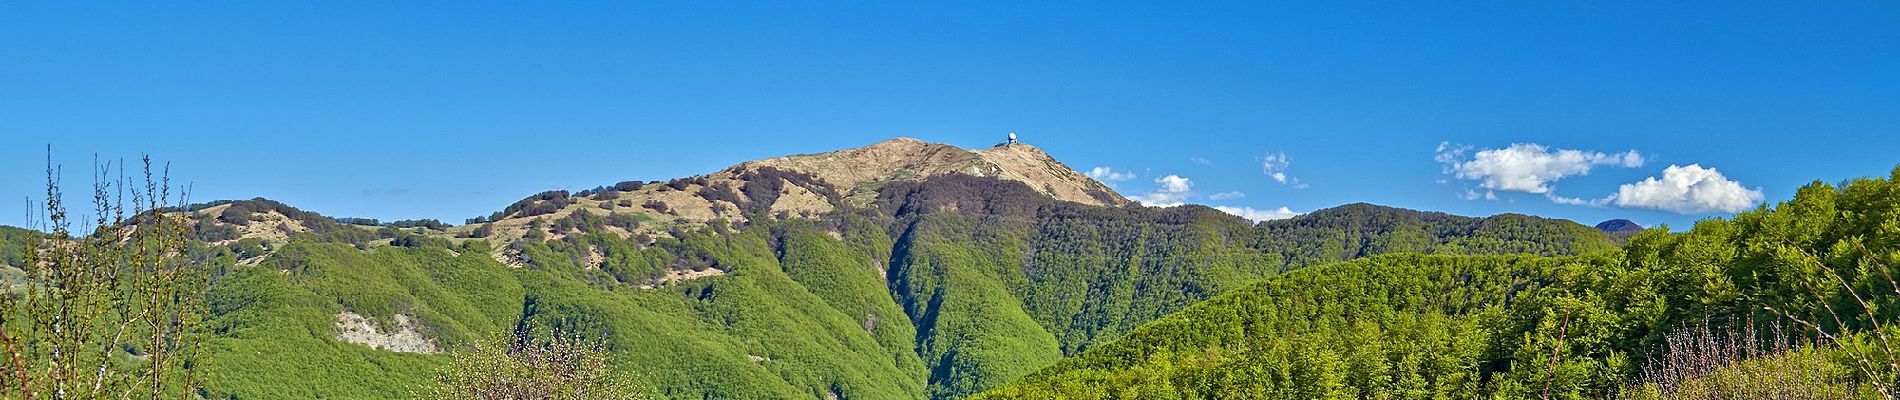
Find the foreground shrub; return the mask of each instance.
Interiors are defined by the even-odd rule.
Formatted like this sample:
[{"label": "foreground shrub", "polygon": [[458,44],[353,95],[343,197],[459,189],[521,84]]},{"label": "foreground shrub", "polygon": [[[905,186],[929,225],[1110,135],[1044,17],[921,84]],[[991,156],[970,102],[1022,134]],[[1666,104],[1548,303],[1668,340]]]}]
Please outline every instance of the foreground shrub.
[{"label": "foreground shrub", "polygon": [[478,340],[471,348],[455,353],[452,366],[437,378],[436,386],[423,397],[433,399],[569,399],[581,400],[604,399],[643,399],[634,383],[609,371],[605,344],[557,334],[551,340],[539,341],[519,332],[511,340]]},{"label": "foreground shrub", "polygon": [[[154,177],[148,157],[143,185],[121,189],[128,183],[105,180],[113,166],[106,163],[95,178],[92,215],[96,216],[76,232],[63,204],[58,180],[49,165],[44,219],[28,241],[20,281],[0,280],[0,360],[6,360],[0,375],[0,398],[88,399],[93,398],[183,398],[199,389],[195,364],[204,333],[198,328],[205,315],[204,293],[209,283],[203,266],[187,261],[185,256],[192,223],[183,216],[157,211],[176,208],[184,196],[172,191],[167,176]],[[131,198],[113,196],[122,189]]]},{"label": "foreground shrub", "polygon": [[1624,397],[1638,399],[1857,399],[1851,388],[1856,387],[1845,378],[1850,371],[1829,360],[1826,352],[1808,344],[1797,344],[1779,325],[1760,332],[1751,324],[1738,324],[1731,321],[1720,328],[1708,323],[1676,330],[1665,336],[1667,349],[1652,359],[1640,372],[1638,383],[1624,390]]}]

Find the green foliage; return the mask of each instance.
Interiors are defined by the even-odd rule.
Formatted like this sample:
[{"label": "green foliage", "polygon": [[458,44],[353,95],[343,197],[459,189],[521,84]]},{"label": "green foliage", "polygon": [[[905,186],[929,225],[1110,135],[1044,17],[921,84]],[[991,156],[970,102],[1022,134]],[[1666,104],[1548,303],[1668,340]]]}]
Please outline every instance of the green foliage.
[{"label": "green foliage", "polygon": [[512,217],[532,217],[554,213],[574,202],[567,190],[553,190],[543,192],[520,200],[489,216],[486,221],[496,221]]},{"label": "green foliage", "polygon": [[17,268],[24,265],[24,256],[27,247],[33,245],[36,237],[32,231],[24,229],[6,226],[0,226],[0,265]]},{"label": "green foliage", "polygon": [[246,259],[266,255],[268,251],[268,244],[262,240],[257,238],[245,238],[237,241],[230,245],[231,251],[239,258]]},{"label": "green foliage", "polygon": [[780,265],[790,278],[861,325],[889,355],[897,368],[910,374],[914,384],[921,388],[924,382],[926,367],[913,348],[917,333],[916,327],[885,287],[884,267],[891,241],[880,229],[858,219],[845,226],[856,243],[843,246],[835,245],[826,232],[806,221],[790,220],[772,228]]},{"label": "green foliage", "polygon": [[394,230],[390,245],[401,247],[417,248],[430,247],[447,248],[451,246],[451,242],[445,238],[424,235],[404,230]]},{"label": "green foliage", "polygon": [[337,340],[337,314],[347,310],[372,318],[385,331],[394,331],[393,317],[399,313],[417,321],[438,346],[452,347],[510,327],[520,312],[519,303],[524,290],[504,268],[482,254],[450,255],[447,249],[383,248],[367,254],[346,245],[295,241],[283,247],[258,267],[234,269],[211,293],[212,326],[218,332],[210,356],[207,389],[214,394],[244,398],[403,398],[426,383],[446,360],[439,356],[388,352]]},{"label": "green foliage", "polygon": [[1024,281],[1016,291],[1022,298],[1026,310],[1060,339],[1065,354],[1072,354],[1115,337],[1140,325],[1225,290],[1276,273],[1282,264],[1274,254],[1246,247],[1253,233],[1244,221],[1208,208],[1130,209],[1082,207],[1059,207],[1043,214],[1028,243],[1027,258],[1021,268]]},{"label": "green foliage", "polygon": [[238,233],[228,225],[248,225],[255,214],[267,212],[275,212],[301,224],[311,231],[301,235],[320,240],[357,244],[376,239],[370,231],[355,225],[341,223],[334,219],[312,212],[306,211],[272,200],[259,197],[248,200],[223,200],[178,207],[166,207],[166,211],[188,211],[195,212],[220,206],[230,206],[215,216],[198,216],[192,236],[193,240],[219,241],[235,239]]},{"label": "green foliage", "polygon": [[989,394],[990,398],[1226,398],[1244,394],[1261,398],[1467,398],[1477,393],[1485,373],[1494,368],[1486,362],[1495,345],[1514,342],[1516,337],[1495,331],[1491,325],[1506,319],[1505,308],[1515,299],[1533,297],[1544,289],[1537,279],[1564,270],[1586,270],[1591,266],[1574,261],[1515,256],[1470,257],[1395,255],[1300,270],[1214,298],[1140,328],[1109,345],[1093,349]]},{"label": "green foliage", "polygon": [[[1361,216],[1381,213],[1356,212],[1287,223],[1297,232],[1320,220],[1375,221],[1379,229],[1322,229],[1292,236],[1332,237],[1288,253],[1291,259],[1361,255],[1378,249],[1457,254],[1470,250],[1589,254],[1556,258],[1514,257],[1386,256],[1296,271],[1208,300],[985,395],[989,398],[1145,398],[1261,396],[1275,398],[1394,397],[1594,398],[1614,394],[1667,354],[1669,332],[1704,323],[1790,326],[1799,339],[1832,344],[1837,364],[1816,367],[1830,384],[1861,385],[1885,392],[1896,380],[1884,327],[1893,323],[1900,296],[1892,267],[1900,257],[1900,172],[1898,168],[1891,179],[1855,179],[1839,189],[1819,182],[1803,187],[1792,200],[1725,219],[1704,220],[1683,234],[1654,229],[1632,237],[1621,253],[1595,252],[1597,239],[1569,234],[1572,228],[1513,216],[1494,217],[1472,225],[1462,221]],[[1708,385],[1750,393],[1723,376],[1763,373],[1757,364],[1742,363],[1702,380]],[[1832,381],[1835,370],[1853,371],[1847,381]],[[1415,240],[1421,231],[1449,240]]]},{"label": "green foliage", "polygon": [[1666,393],[1661,386],[1650,384],[1635,387],[1625,392],[1623,397],[1636,400],[1773,399],[1877,399],[1877,395],[1859,389],[1850,382],[1839,377],[1848,375],[1848,370],[1832,360],[1828,351],[1809,348],[1796,350],[1759,359],[1743,360],[1703,374],[1669,387]]},{"label": "green foliage", "polygon": [[[1317,212],[1312,216],[1251,226],[1239,218],[1200,205],[1170,208],[1101,208],[1054,202],[1020,183],[968,177],[945,177],[917,183],[894,183],[881,190],[877,208],[893,214],[900,229],[890,269],[892,288],[919,329],[918,352],[931,367],[931,396],[940,398],[961,396],[989,389],[1048,362],[1050,335],[1058,354],[1072,355],[1109,341],[1138,326],[1229,289],[1305,265],[1391,252],[1430,251],[1469,253],[1537,251],[1555,254],[1582,254],[1615,249],[1610,239],[1599,231],[1570,222],[1517,216],[1477,219],[1364,205]],[[1284,243],[1317,242],[1336,237],[1335,246],[1353,245],[1352,251],[1315,252],[1277,247]],[[1396,246],[1396,237],[1417,238],[1419,246]],[[1018,323],[1025,313],[1035,325]]]},{"label": "green foliage", "polygon": [[920,357],[930,363],[930,394],[934,398],[955,398],[998,385],[1061,358],[1058,342],[1023,309],[1023,302],[1010,292],[1011,283],[1022,284],[1021,272],[1014,261],[1024,258],[1023,229],[1008,221],[947,215],[917,220],[899,240],[890,271],[893,290],[919,328],[917,347]]},{"label": "green foliage", "polygon": [[[423,334],[444,349],[461,349],[477,338],[522,329],[543,337],[558,330],[605,338],[612,369],[665,397],[788,398],[839,394],[846,398],[917,398],[922,391],[921,364],[908,351],[904,317],[888,299],[880,310],[895,321],[870,333],[860,312],[845,313],[828,304],[846,305],[856,296],[886,292],[876,275],[836,288],[831,299],[813,294],[780,270],[770,227],[721,234],[703,232],[678,241],[662,240],[663,247],[638,247],[607,235],[569,242],[529,243],[523,247],[536,261],[528,268],[509,268],[494,261],[481,246],[462,247],[459,255],[440,247],[409,248],[383,247],[364,252],[342,244],[298,241],[285,245],[258,267],[234,269],[213,292],[213,324],[218,328],[207,385],[212,397],[263,398],[386,398],[407,396],[426,386],[449,360],[446,355],[398,353],[337,341],[336,315],[346,310],[367,316],[391,331],[398,313],[418,322]],[[595,270],[565,254],[566,249],[605,244],[611,254],[606,265],[650,264],[666,269],[675,254],[697,254],[730,271],[728,275],[653,289],[639,289],[618,280],[605,268]],[[783,246],[783,251],[796,254],[854,254],[843,241],[799,227],[797,235],[807,238]],[[863,264],[857,264],[863,274],[876,273]]]},{"label": "green foliage", "polygon": [[[190,222],[180,215],[160,212],[178,201],[167,176],[154,173],[149,157],[144,160],[144,181],[105,181],[114,170],[111,164],[96,165],[91,209],[98,213],[91,220],[69,218],[60,185],[49,162],[43,212],[36,224],[45,232],[6,230],[0,240],[10,248],[0,271],[0,398],[182,398],[200,391],[205,308],[204,289],[210,285],[207,265],[191,259]],[[110,195],[116,190],[131,197]],[[114,185],[135,185],[127,190]]]},{"label": "green foliage", "polygon": [[537,340],[521,334],[507,340],[480,340],[470,348],[455,352],[452,366],[438,376],[435,387],[423,397],[446,400],[479,399],[508,400],[517,399],[628,400],[645,398],[642,391],[626,378],[612,374],[603,344],[557,335],[547,340]]},{"label": "green foliage", "polygon": [[1292,219],[1271,221],[1261,224],[1255,247],[1279,254],[1284,270],[1387,253],[1474,254],[1531,254],[1551,256],[1574,255],[1616,250],[1618,246],[1614,239],[1598,230],[1572,222],[1512,214],[1481,218],[1460,217],[1442,213],[1416,211],[1358,203],[1318,211]]},{"label": "green foliage", "polygon": [[466,238],[485,238],[491,236],[493,233],[493,224],[485,222],[463,235]]},{"label": "green foliage", "polygon": [[399,228],[421,228],[433,230],[445,230],[450,226],[435,219],[412,219],[410,220],[401,220],[387,223],[383,225]]}]

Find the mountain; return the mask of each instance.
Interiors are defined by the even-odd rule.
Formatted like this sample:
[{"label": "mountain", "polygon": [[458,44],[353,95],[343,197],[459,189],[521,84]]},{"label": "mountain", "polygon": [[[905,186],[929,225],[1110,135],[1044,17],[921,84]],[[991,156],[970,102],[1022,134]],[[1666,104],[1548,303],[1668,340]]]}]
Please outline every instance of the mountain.
[{"label": "mountain", "polygon": [[1615,250],[1618,246],[1614,240],[1600,232],[1567,220],[1551,219],[1519,214],[1504,214],[1481,218],[1462,217],[1438,212],[1425,212],[1360,203],[1356,203],[1316,211],[1290,219],[1270,221],[1261,224],[1257,248],[1270,253],[1279,253],[1284,261],[1283,272],[1303,266],[1355,259],[1384,253],[1573,255]]},{"label": "mountain", "polygon": [[1625,219],[1610,219],[1595,225],[1595,228],[1605,232],[1614,234],[1618,233],[1639,232],[1646,228],[1632,221]]},{"label": "mountain", "polygon": [[[546,222],[572,217],[578,209],[602,215],[643,213],[643,228],[626,229],[627,233],[661,235],[674,226],[701,226],[713,220],[743,222],[753,217],[786,215],[810,218],[869,205],[887,185],[951,175],[988,178],[1021,183],[1040,194],[1056,200],[1096,206],[1124,206],[1132,203],[1105,185],[1071,169],[1033,145],[1017,142],[1001,144],[987,149],[971,150],[908,138],[897,138],[863,147],[823,153],[787,156],[741,163],[710,174],[664,181],[642,182],[630,181],[572,193],[562,190],[543,192],[516,202],[482,221],[485,225],[464,227],[453,232],[466,235],[483,226],[486,233],[509,238],[524,237],[535,220]],[[632,213],[613,211],[624,208]]]},{"label": "mountain", "polygon": [[459,227],[428,220],[387,222],[327,217],[268,200],[222,201],[175,209],[195,220],[191,257],[220,271],[209,297],[215,334],[205,368],[206,398],[384,398],[412,396],[449,358],[444,354],[480,338],[521,330],[544,335],[558,331],[605,339],[617,369],[658,396],[677,398],[957,398],[981,392],[1116,340],[1135,329],[1200,301],[1292,270],[1389,253],[1584,255],[1616,248],[1604,233],[1571,222],[1518,215],[1475,218],[1355,203],[1260,225],[1204,206],[1139,207],[1028,144],[1012,143],[978,151],[900,138],[861,148],[746,162],[705,175],[658,182],[627,182],[574,192],[541,192]]},{"label": "mountain", "polygon": [[1595,228],[1605,232],[1621,241],[1625,241],[1644,231],[1646,229],[1632,221],[1625,219],[1614,219],[1604,221],[1596,225]]},{"label": "mountain", "polygon": [[[1864,343],[1888,343],[1877,331],[1894,316],[1875,312],[1900,304],[1892,285],[1900,210],[1900,167],[1887,179],[1855,179],[1838,188],[1817,181],[1800,189],[1792,200],[1725,219],[1705,219],[1688,232],[1638,231],[1622,250],[1563,256],[1454,256],[1415,254],[1383,255],[1291,271],[1222,294],[1156,320],[978,397],[985,399],[1103,398],[1676,398],[1677,390],[1712,390],[1699,385],[1733,385],[1716,393],[1753,393],[1745,398],[1794,398],[1829,392],[1832,399],[1887,386],[1834,375],[1892,355]],[[1377,222],[1376,212],[1351,211],[1327,220]],[[1878,369],[1876,378],[1891,382],[1894,370]]]},{"label": "mountain", "polygon": [[[1241,395],[1263,398],[1471,398],[1492,379],[1496,367],[1486,362],[1501,352],[1506,355],[1522,344],[1508,306],[1550,291],[1551,277],[1586,272],[1590,261],[1522,256],[1453,256],[1404,254],[1377,257],[1298,270],[1226,293],[1150,323],[1117,340],[1065,360],[977,398],[992,399],[1099,398],[1227,398]],[[1519,393],[1499,398],[1538,398],[1538,393]]]},{"label": "mountain", "polygon": [[743,163],[725,171],[729,175],[771,168],[812,175],[847,196],[874,191],[886,183],[954,174],[976,177],[990,177],[1006,181],[1021,182],[1037,192],[1057,200],[1100,206],[1120,206],[1132,203],[1105,185],[1068,167],[1033,145],[1017,142],[1003,143],[987,149],[973,151],[942,144],[930,143],[910,138],[897,138],[860,148],[815,154],[790,156]]}]

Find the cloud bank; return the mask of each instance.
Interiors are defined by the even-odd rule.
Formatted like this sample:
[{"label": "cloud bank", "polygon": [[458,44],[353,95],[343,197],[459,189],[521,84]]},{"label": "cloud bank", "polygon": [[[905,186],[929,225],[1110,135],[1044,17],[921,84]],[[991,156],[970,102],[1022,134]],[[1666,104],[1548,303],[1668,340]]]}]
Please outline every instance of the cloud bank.
[{"label": "cloud bank", "polygon": [[1705,168],[1696,163],[1685,166],[1671,165],[1664,170],[1661,178],[1649,177],[1642,181],[1622,185],[1608,201],[1620,207],[1655,209],[1684,214],[1696,214],[1716,212],[1740,212],[1754,207],[1762,202],[1764,197],[1760,189],[1748,189],[1738,182],[1729,179],[1714,168]]},{"label": "cloud bank", "polygon": [[1608,153],[1563,149],[1554,150],[1535,143],[1518,143],[1502,149],[1483,149],[1466,158],[1472,147],[1440,142],[1433,159],[1444,166],[1441,172],[1463,180],[1478,181],[1481,191],[1467,186],[1459,197],[1469,200],[1497,200],[1496,191],[1511,191],[1538,194],[1557,204],[1599,207],[1612,205],[1625,208],[1660,210],[1682,214],[1733,213],[1750,209],[1761,203],[1764,197],[1760,189],[1750,189],[1715,170],[1694,163],[1685,166],[1670,164],[1660,177],[1649,177],[1641,181],[1620,185],[1615,193],[1599,198],[1568,197],[1556,194],[1554,183],[1567,177],[1588,174],[1594,167],[1605,166],[1631,168],[1643,166],[1645,159],[1635,150],[1619,153]]},{"label": "cloud bank", "polygon": [[[1154,207],[1171,207],[1183,205],[1194,195],[1192,180],[1178,175],[1170,174],[1154,179],[1156,188],[1146,193],[1129,197],[1142,205]],[[1276,209],[1259,209],[1242,206],[1210,205],[1214,209],[1241,217],[1255,222],[1290,218],[1301,214],[1286,207],[1280,207]],[[1243,198],[1246,194],[1236,191],[1216,193],[1205,197],[1216,201]]]},{"label": "cloud bank", "polygon": [[1212,206],[1214,209],[1238,216],[1252,221],[1257,222],[1290,218],[1300,215],[1300,213],[1295,212],[1286,207],[1280,207],[1276,209],[1257,209],[1249,207],[1219,206]]},{"label": "cloud bank", "polygon": [[1157,185],[1156,189],[1146,194],[1133,196],[1134,200],[1146,206],[1163,207],[1177,206],[1183,204],[1192,193],[1193,184],[1190,179],[1176,175],[1171,174],[1153,180]]},{"label": "cloud bank", "polygon": [[1586,175],[1596,166],[1610,166],[1630,168],[1643,166],[1644,157],[1635,150],[1619,153],[1608,153],[1563,149],[1553,151],[1545,146],[1533,143],[1517,143],[1505,148],[1480,150],[1467,160],[1464,155],[1472,147],[1455,145],[1444,141],[1438,146],[1434,160],[1444,165],[1443,172],[1461,179],[1480,181],[1479,186],[1488,190],[1513,191],[1537,194],[1552,193],[1554,182],[1570,176]]}]

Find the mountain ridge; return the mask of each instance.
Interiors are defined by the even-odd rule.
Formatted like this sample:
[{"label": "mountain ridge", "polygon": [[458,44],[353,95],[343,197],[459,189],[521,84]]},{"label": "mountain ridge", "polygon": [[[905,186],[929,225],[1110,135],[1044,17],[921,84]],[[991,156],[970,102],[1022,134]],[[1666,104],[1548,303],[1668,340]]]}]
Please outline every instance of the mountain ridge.
[{"label": "mountain ridge", "polygon": [[[1895,254],[1890,230],[1900,212],[1900,167],[1885,178],[1859,178],[1834,186],[1817,180],[1799,189],[1793,198],[1725,218],[1704,219],[1687,231],[1623,229],[1616,233],[1571,223],[1598,236],[1622,234],[1619,250],[1576,254],[1523,254],[1522,247],[1506,246],[1511,254],[1447,256],[1434,251],[1376,255],[1284,273],[1223,292],[975,397],[980,399],[1131,398],[1658,398],[1699,397],[1788,398],[1840,392],[1823,397],[1848,398],[1878,383],[1821,377],[1867,359],[1854,355],[1858,340],[1878,334],[1883,317],[1871,312],[1835,312],[1841,303],[1870,309],[1891,306],[1897,299],[1856,288],[1887,287],[1893,279],[1881,254]],[[1758,327],[1825,319],[1842,333],[1789,331],[1795,342],[1814,340],[1812,347],[1774,347],[1707,367],[1713,370],[1661,378],[1651,374],[1660,366],[1681,365],[1679,358],[1710,354],[1707,345],[1684,343],[1689,335],[1748,343]],[[1353,223],[1351,216],[1378,214],[1363,206],[1348,206],[1317,219]],[[1680,389],[1726,379],[1770,389]],[[1817,355],[1840,361],[1792,366],[1789,356]],[[1728,375],[1747,372],[1743,363],[1762,363],[1768,374]],[[1821,292],[1814,282],[1834,282],[1841,292]],[[1767,376],[1815,375],[1800,381]],[[1510,225],[1513,216],[1492,217]]]},{"label": "mountain ridge", "polygon": [[583,212],[602,217],[625,214],[647,223],[619,230],[626,235],[671,236],[673,227],[697,227],[716,221],[743,223],[760,216],[792,216],[809,218],[869,205],[886,185],[948,175],[961,175],[1019,182],[1052,199],[1090,205],[1115,206],[1134,204],[1107,186],[1063,164],[1036,146],[1018,142],[1005,143],[985,149],[972,150],[905,137],[899,137],[860,147],[745,161],[705,174],[662,181],[627,181],[577,192],[554,190],[527,197],[488,217],[473,219],[466,225],[450,229],[451,234],[465,237],[480,229],[493,236],[511,240],[530,236],[538,218],[543,223],[575,217],[574,213]]},{"label": "mountain ridge", "polygon": [[[870,204],[890,182],[913,182],[944,175],[959,175],[1020,182],[1036,192],[1055,200],[1095,206],[1138,206],[1098,181],[1066,165],[1036,146],[1012,141],[974,150],[907,137],[898,137],[863,146],[824,152],[788,155],[741,162],[711,173],[662,181],[630,181],[578,191],[552,190],[529,196],[487,217],[471,219],[462,224],[436,223],[432,220],[406,220],[426,223],[452,238],[495,238],[502,242],[528,237],[531,224],[549,224],[584,212],[603,217],[625,214],[651,224],[640,228],[617,230],[623,234],[669,235],[672,226],[700,226],[718,220],[741,222],[760,215],[812,217]],[[1355,201],[1291,217],[1295,220],[1367,210],[1401,210],[1418,212],[1422,218],[1496,218],[1514,215],[1468,216]],[[280,214],[300,212],[279,202],[260,197],[248,200],[224,200],[202,203],[214,207],[199,207],[194,211],[219,213],[223,204],[266,201],[259,209],[288,209],[266,219],[289,222],[290,231],[257,233],[279,239],[297,231],[310,231],[294,219]],[[355,218],[330,217],[351,226],[353,221],[381,222]],[[757,184],[765,194],[749,190],[748,184]]]},{"label": "mountain ridge", "polygon": [[[1205,206],[1145,207],[1087,193],[1105,188],[1032,146],[1017,143],[972,151],[904,138],[859,148],[746,162],[703,176],[532,195],[483,220],[455,226],[427,220],[389,222],[327,217],[264,198],[183,206],[193,222],[191,259],[215,264],[222,274],[211,295],[214,323],[222,328],[207,380],[213,398],[388,398],[423,380],[447,355],[391,352],[349,341],[363,333],[402,334],[450,353],[472,340],[513,327],[538,333],[573,332],[605,337],[622,367],[663,397],[794,398],[956,398],[978,393],[1111,341],[1144,324],[1212,296],[1288,271],[1386,253],[1577,255],[1615,246],[1606,234],[1570,221],[1518,215],[1472,217],[1357,203],[1317,211],[1301,217],[1257,223]],[[312,380],[337,383],[324,387],[284,385]],[[304,360],[293,364],[268,354],[296,354]],[[1094,203],[1062,200],[1087,195]]]},{"label": "mountain ridge", "polygon": [[1594,226],[1597,229],[1614,234],[1618,233],[1639,232],[1647,228],[1630,220],[1626,219],[1611,219],[1599,223]]},{"label": "mountain ridge", "polygon": [[864,184],[906,179],[910,173],[923,178],[951,173],[1024,182],[1032,188],[1059,200],[1095,205],[1124,205],[1132,203],[1102,184],[1065,165],[1036,146],[1019,142],[1006,142],[986,149],[972,150],[906,137],[899,137],[860,147],[827,152],[776,157],[740,163],[727,170],[767,166],[810,173],[834,184],[854,188]]}]

